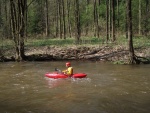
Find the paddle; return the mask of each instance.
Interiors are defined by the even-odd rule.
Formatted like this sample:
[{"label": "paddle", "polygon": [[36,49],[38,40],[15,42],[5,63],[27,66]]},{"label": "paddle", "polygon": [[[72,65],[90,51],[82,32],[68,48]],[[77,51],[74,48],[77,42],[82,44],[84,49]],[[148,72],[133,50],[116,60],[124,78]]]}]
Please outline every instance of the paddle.
[{"label": "paddle", "polygon": [[55,71],[59,72],[58,73],[66,75],[66,74],[61,71],[60,69],[56,68],[55,67]]},{"label": "paddle", "polygon": [[55,71],[60,72],[58,73],[62,73],[62,71],[60,69],[56,68],[55,67]]}]

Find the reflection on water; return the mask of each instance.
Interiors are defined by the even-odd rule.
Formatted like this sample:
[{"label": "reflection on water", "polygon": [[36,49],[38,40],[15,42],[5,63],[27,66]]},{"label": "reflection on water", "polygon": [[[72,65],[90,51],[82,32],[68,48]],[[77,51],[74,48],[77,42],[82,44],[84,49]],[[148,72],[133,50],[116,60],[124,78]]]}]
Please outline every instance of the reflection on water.
[{"label": "reflection on water", "polygon": [[6,63],[0,63],[0,109],[1,113],[149,113],[150,109],[150,78],[149,73],[150,65],[136,65],[132,66],[126,65],[115,65],[102,63],[86,62],[72,62],[75,72],[83,72],[88,74],[87,78],[77,79],[73,78],[61,79],[51,79],[44,76],[45,73],[54,71],[54,68],[57,67],[62,70],[65,68],[65,62],[27,62],[19,63],[10,62]]}]

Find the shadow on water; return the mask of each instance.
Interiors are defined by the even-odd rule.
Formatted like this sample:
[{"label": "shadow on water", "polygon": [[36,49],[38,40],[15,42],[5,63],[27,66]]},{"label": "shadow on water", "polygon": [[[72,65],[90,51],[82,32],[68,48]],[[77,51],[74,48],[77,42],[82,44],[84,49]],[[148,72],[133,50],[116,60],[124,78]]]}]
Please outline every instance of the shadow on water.
[{"label": "shadow on water", "polygon": [[150,65],[136,65],[132,66],[128,65],[115,65],[103,63],[87,62],[72,62],[73,67],[75,72],[83,72],[87,74],[87,78],[79,79],[68,78],[66,79],[51,79],[44,76],[45,72],[53,72],[56,66],[57,67],[62,70],[65,68],[65,62],[29,62],[19,63],[10,62],[6,63],[0,63],[1,76],[0,77],[0,109],[1,113],[149,113],[150,109],[149,107],[150,103],[150,78],[149,73]]}]

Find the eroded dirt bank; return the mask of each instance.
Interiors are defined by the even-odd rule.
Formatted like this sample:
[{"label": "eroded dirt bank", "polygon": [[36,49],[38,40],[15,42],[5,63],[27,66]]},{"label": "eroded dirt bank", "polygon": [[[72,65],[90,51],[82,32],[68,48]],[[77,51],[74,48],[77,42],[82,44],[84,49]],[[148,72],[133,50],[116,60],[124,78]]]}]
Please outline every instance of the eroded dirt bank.
[{"label": "eroded dirt bank", "polygon": [[[128,48],[122,47],[123,46],[118,46],[114,47],[110,46],[92,47],[93,46],[87,47],[83,47],[75,46],[67,47],[49,46],[44,46],[42,47],[33,47],[25,48],[25,50],[26,60],[31,61],[38,61],[55,60],[85,60],[102,61],[110,61],[114,62],[119,61],[128,62],[129,55],[128,52]],[[150,48],[135,48],[135,53],[137,56],[149,58],[150,56]],[[3,61],[14,61],[15,51],[12,49],[10,49],[6,51],[3,56],[1,56],[0,60]]]}]

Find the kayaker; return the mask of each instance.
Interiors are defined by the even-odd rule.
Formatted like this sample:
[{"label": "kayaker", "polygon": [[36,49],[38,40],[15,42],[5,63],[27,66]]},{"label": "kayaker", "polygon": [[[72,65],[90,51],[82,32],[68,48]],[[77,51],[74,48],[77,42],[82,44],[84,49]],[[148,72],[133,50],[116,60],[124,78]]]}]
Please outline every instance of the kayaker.
[{"label": "kayaker", "polygon": [[63,71],[63,73],[69,76],[73,75],[73,67],[71,67],[71,63],[69,62],[67,62],[66,65],[67,69]]}]

